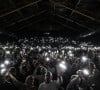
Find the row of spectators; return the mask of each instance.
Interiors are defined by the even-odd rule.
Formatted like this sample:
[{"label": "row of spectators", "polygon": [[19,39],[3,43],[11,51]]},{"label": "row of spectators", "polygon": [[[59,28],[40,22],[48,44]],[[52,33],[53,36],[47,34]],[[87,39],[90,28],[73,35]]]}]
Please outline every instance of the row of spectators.
[{"label": "row of spectators", "polygon": [[100,52],[99,47],[91,47],[85,43],[83,44],[79,47],[63,45],[60,45],[64,43],[61,43],[54,47],[53,45],[53,47],[49,45],[36,45],[36,42],[35,44],[36,46],[33,45],[32,40],[31,41],[24,39],[26,40],[19,40],[18,43],[10,43],[4,44],[6,45],[1,44],[0,53],[0,88],[2,88],[12,90],[12,89],[19,90],[95,90],[97,85],[97,79],[99,79],[100,63],[100,58],[99,54]]}]

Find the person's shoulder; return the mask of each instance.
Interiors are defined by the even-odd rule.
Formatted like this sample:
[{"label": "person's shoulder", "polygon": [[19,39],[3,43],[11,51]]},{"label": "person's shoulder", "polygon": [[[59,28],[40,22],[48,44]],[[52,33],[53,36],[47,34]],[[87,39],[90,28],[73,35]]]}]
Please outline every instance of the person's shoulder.
[{"label": "person's shoulder", "polygon": [[43,82],[39,85],[41,86],[45,85],[45,82]]}]

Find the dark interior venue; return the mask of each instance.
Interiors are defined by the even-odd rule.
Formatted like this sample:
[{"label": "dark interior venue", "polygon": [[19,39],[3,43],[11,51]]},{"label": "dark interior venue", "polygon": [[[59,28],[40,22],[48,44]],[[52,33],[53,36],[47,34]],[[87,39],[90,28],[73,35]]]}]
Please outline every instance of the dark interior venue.
[{"label": "dark interior venue", "polygon": [[100,90],[100,0],[0,0],[0,90]]}]

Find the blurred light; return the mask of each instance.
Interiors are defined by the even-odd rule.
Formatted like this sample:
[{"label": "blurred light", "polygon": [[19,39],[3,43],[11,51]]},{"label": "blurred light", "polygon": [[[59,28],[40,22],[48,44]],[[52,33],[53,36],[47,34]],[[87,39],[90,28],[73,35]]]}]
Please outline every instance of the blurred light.
[{"label": "blurred light", "polygon": [[47,51],[50,53],[51,53],[51,50]]},{"label": "blurred light", "polygon": [[69,56],[72,57],[75,55],[71,53],[70,52]]},{"label": "blurred light", "polygon": [[62,61],[61,64],[66,64],[66,62],[64,61]]},{"label": "blurred light", "polygon": [[33,50],[33,47],[31,47],[30,50]]},{"label": "blurred light", "polygon": [[10,61],[9,60],[5,60],[4,64],[6,65],[10,64]]},{"label": "blurred light", "polygon": [[84,56],[80,59],[82,59],[82,62],[86,62],[88,58],[85,56]]},{"label": "blurred light", "polygon": [[3,74],[7,71],[6,70],[4,67],[3,69],[1,69],[0,73]]},{"label": "blurred light", "polygon": [[2,64],[1,63],[0,68],[4,68],[5,66],[6,65]]},{"label": "blurred light", "polygon": [[46,56],[49,54],[46,52],[45,55]]},{"label": "blurred light", "polygon": [[89,75],[90,74],[88,69],[84,69],[83,71],[84,75]]},{"label": "blurred light", "polygon": [[9,47],[6,46],[2,48],[4,49],[4,50]]},{"label": "blurred light", "polygon": [[10,51],[6,51],[6,54],[10,54]]},{"label": "blurred light", "polygon": [[47,56],[46,61],[50,61],[50,58],[48,57]]},{"label": "blurred light", "polygon": [[64,64],[60,63],[59,66],[61,68],[64,70],[68,69],[67,68]]}]

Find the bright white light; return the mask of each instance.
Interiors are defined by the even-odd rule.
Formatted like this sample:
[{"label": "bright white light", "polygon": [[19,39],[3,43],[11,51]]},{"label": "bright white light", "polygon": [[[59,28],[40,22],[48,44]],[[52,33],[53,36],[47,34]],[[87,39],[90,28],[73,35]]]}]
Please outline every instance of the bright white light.
[{"label": "bright white light", "polygon": [[2,48],[4,49],[4,50],[9,47],[6,46]]},{"label": "bright white light", "polygon": [[1,70],[1,74],[4,74],[6,71],[6,69],[4,68],[2,69]]},{"label": "bright white light", "polygon": [[33,47],[31,47],[30,50],[33,50]]},{"label": "bright white light", "polygon": [[10,51],[6,51],[6,54],[10,54]]},{"label": "bright white light", "polygon": [[73,52],[71,50],[67,52],[69,53],[69,54]]},{"label": "bright white light", "polygon": [[88,69],[84,69],[83,71],[84,75],[89,75],[90,74]]},{"label": "bright white light", "polygon": [[71,57],[75,56],[74,55],[71,50],[69,52],[68,50],[68,55]]},{"label": "bright white light", "polygon": [[63,61],[60,63],[65,65],[66,63],[67,62]]},{"label": "bright white light", "polygon": [[47,51],[50,53],[51,53],[51,50]]},{"label": "bright white light", "polygon": [[42,49],[40,48],[38,48],[39,53]]},{"label": "bright white light", "polygon": [[59,67],[62,68],[64,70],[66,70],[67,69],[65,65],[61,63],[60,62]]},{"label": "bright white light", "polygon": [[64,49],[63,51],[62,49],[62,53],[65,53]]},{"label": "bright white light", "polygon": [[46,56],[49,54],[46,52],[45,55]]},{"label": "bright white light", "polygon": [[74,54],[70,53],[69,55],[70,57],[74,56]]},{"label": "bright white light", "polygon": [[82,62],[86,62],[88,58],[85,56],[82,57]]},{"label": "bright white light", "polygon": [[50,61],[50,58],[48,57],[47,56],[46,61]]},{"label": "bright white light", "polygon": [[0,68],[4,68],[5,66],[6,65],[2,64],[1,63]]},{"label": "bright white light", "polygon": [[5,60],[4,64],[6,65],[10,64],[10,61],[9,60]]}]

